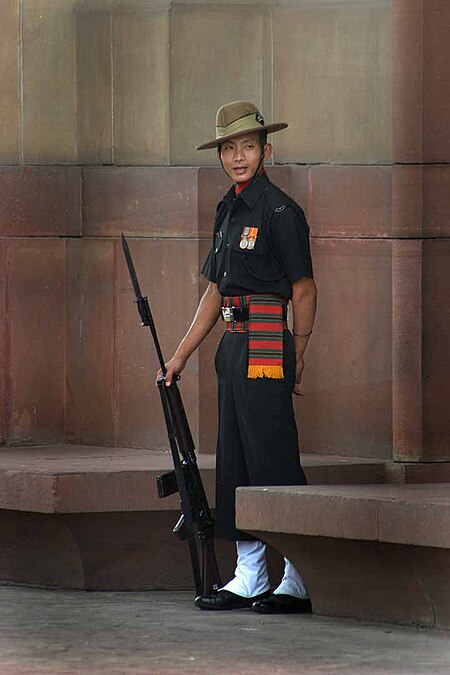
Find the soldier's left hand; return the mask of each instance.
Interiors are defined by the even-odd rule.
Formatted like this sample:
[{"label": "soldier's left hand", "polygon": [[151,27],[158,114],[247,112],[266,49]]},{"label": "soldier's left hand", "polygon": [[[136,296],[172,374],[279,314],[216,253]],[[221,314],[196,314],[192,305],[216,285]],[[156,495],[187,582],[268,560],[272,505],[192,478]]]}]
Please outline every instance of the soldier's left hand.
[{"label": "soldier's left hand", "polygon": [[294,395],[301,396],[303,395],[300,388],[302,375],[304,368],[304,362],[302,357],[297,357],[296,362],[296,373],[295,384],[293,390]]}]

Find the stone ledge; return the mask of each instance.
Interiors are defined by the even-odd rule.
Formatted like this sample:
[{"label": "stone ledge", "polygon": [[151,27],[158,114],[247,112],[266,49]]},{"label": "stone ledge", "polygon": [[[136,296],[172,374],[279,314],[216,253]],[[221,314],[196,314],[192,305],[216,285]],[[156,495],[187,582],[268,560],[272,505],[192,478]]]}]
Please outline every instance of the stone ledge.
[{"label": "stone ledge", "polygon": [[[0,452],[0,509],[46,513],[73,513],[163,511],[179,509],[179,498],[176,494],[163,500],[158,497],[155,477],[173,468],[170,453],[140,449],[130,449],[87,446],[62,445],[51,446],[4,448]],[[205,455],[198,461],[209,501],[213,498],[214,480],[214,460],[212,456]]]},{"label": "stone ledge", "polygon": [[[171,533],[179,515],[179,500],[177,495],[161,500],[157,496],[155,481],[157,475],[172,468],[171,453],[139,449],[67,445],[0,448],[0,580],[56,587],[101,590],[176,589],[193,587],[187,546]],[[303,464],[311,482],[363,482],[383,480],[384,463],[357,459],[308,455],[303,457]],[[234,543],[216,540],[216,548],[223,579],[232,577],[235,561]],[[198,459],[210,505],[214,500],[214,455],[199,455]],[[269,556],[269,567],[276,571],[272,578],[279,578],[281,573],[281,558],[272,551]]]},{"label": "stone ledge", "polygon": [[404,483],[408,484],[433,483],[450,483],[450,462],[391,462],[389,461],[385,463],[385,483]]},{"label": "stone ledge", "polygon": [[450,548],[450,484],[436,484],[319,486],[291,487],[262,487],[238,488],[236,497],[237,525],[242,530],[273,532],[320,537],[375,541],[389,543]]},{"label": "stone ledge", "polygon": [[[1,448],[0,453],[0,509],[47,513],[82,513],[105,512],[159,511],[179,509],[179,500],[177,495],[161,500],[157,494],[155,479],[162,472],[172,469],[171,453],[141,449],[130,449],[89,446],[60,445],[50,446]],[[319,455],[303,455],[302,461],[310,483],[376,483],[383,481],[384,463],[379,461]],[[214,501],[215,463],[214,455],[198,455],[198,461],[210,504]]]},{"label": "stone ledge", "polygon": [[301,573],[310,594],[314,612],[318,614],[419,625],[450,630],[450,588],[449,584],[450,554],[450,484],[435,484],[318,486],[271,488],[238,488],[237,493],[237,526],[260,538],[290,560]]}]

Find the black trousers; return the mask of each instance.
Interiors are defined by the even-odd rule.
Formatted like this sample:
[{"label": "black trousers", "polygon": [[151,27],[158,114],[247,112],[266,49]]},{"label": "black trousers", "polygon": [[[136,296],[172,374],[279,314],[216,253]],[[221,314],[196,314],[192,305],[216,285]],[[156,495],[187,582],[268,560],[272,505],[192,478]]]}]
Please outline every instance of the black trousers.
[{"label": "black trousers", "polygon": [[292,391],[295,381],[295,348],[291,332],[284,330],[283,380],[266,378],[248,379],[247,374],[248,333],[234,333],[226,331],[219,345],[215,362],[218,380],[219,420],[216,465],[216,532],[218,537],[233,540],[254,540],[252,536],[235,529],[235,491],[238,486],[306,485],[307,481],[300,463],[297,431],[292,402]]}]

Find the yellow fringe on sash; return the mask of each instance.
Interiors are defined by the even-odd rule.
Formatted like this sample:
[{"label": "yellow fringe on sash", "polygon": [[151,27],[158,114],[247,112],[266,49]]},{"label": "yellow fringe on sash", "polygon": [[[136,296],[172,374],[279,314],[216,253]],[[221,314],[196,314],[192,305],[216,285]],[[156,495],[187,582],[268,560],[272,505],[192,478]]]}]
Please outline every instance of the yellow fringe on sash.
[{"label": "yellow fringe on sash", "polygon": [[254,379],[263,377],[275,379],[284,379],[283,369],[283,365],[250,365],[248,368],[248,378]]}]

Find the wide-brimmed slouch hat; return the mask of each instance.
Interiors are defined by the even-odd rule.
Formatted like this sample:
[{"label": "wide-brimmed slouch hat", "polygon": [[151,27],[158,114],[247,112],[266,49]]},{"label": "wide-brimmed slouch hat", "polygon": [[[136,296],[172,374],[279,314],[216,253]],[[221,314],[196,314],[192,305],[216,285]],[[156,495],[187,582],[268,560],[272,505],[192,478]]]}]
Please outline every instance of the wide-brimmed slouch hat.
[{"label": "wide-brimmed slouch hat", "polygon": [[264,119],[255,105],[250,102],[242,101],[236,101],[223,105],[218,111],[216,117],[216,138],[197,147],[197,150],[207,149],[216,147],[227,140],[247,133],[263,131],[267,133],[271,133],[287,128],[288,124],[284,122],[265,124]]}]

